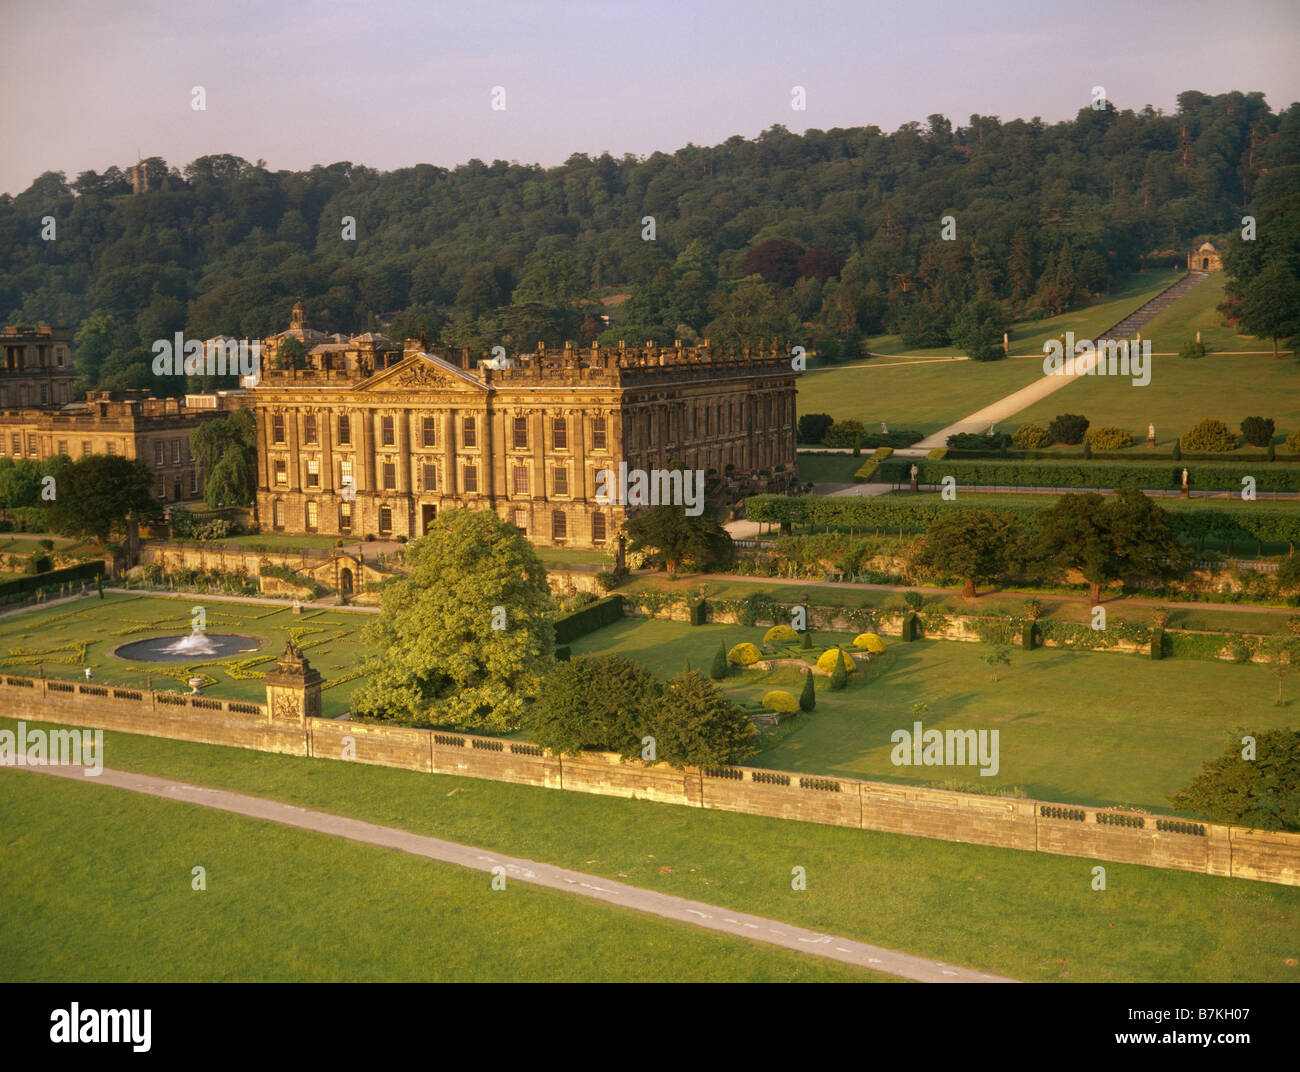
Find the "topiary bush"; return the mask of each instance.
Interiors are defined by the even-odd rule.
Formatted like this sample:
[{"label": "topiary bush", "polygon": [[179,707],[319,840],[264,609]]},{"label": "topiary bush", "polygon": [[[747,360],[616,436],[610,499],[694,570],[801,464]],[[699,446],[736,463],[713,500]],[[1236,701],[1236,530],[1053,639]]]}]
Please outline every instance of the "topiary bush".
[{"label": "topiary bush", "polygon": [[1292,453],[1300,453],[1300,429],[1289,433],[1285,440],[1285,445],[1288,451]]},{"label": "topiary bush", "polygon": [[1275,424],[1272,418],[1248,417],[1241,422],[1240,429],[1243,437],[1249,445],[1260,447],[1265,447],[1271,445],[1275,430]]},{"label": "topiary bush", "polygon": [[1088,430],[1084,441],[1092,450],[1107,451],[1131,447],[1133,443],[1133,438],[1129,432],[1124,429],[1112,426]]},{"label": "topiary bush", "polygon": [[802,711],[807,712],[814,710],[816,701],[814,678],[809,669],[805,674],[803,686],[799,698],[799,706]]},{"label": "topiary bush", "polygon": [[826,673],[833,673],[837,663],[842,666],[846,674],[854,671],[856,667],[851,658],[839,648],[833,648],[825,650],[817,661],[817,668]]},{"label": "topiary bush", "polygon": [[762,702],[764,708],[783,714],[793,714],[800,710],[800,702],[790,693],[783,690],[773,690],[763,695]]},{"label": "topiary bush", "polygon": [[885,651],[885,645],[881,637],[873,633],[863,633],[855,637],[853,643],[855,647],[877,654]]},{"label": "topiary bush", "polygon": [[805,630],[801,635],[800,645],[801,649],[811,649],[812,645],[812,636],[811,631]]},{"label": "topiary bush", "polygon": [[1048,435],[1051,442],[1072,445],[1078,445],[1082,443],[1090,423],[1085,416],[1074,414],[1062,414],[1055,417],[1048,426]]},{"label": "topiary bush", "polygon": [[849,669],[848,671],[843,660],[836,660],[830,675],[830,686],[832,690],[842,690],[847,686]]},{"label": "topiary bush", "polygon": [[1012,436],[1012,443],[1018,450],[1037,450],[1049,446],[1051,442],[1048,430],[1036,424],[1027,424],[1018,429]]},{"label": "topiary bush", "polygon": [[799,636],[794,629],[785,625],[775,625],[766,632],[763,638],[764,645],[784,644],[792,642]]},{"label": "topiary bush", "polygon": [[749,666],[761,659],[761,653],[755,644],[744,642],[733,647],[727,655],[727,660],[731,665],[740,666]]},{"label": "topiary bush", "polygon": [[838,449],[847,448],[857,448],[868,435],[867,428],[859,421],[850,419],[843,421],[836,421],[825,433],[822,440],[825,446]]},{"label": "topiary bush", "polygon": [[710,670],[710,678],[714,680],[722,680],[726,678],[729,668],[725,648],[720,640],[718,649],[713,658]]},{"label": "topiary bush", "polygon": [[798,440],[803,443],[816,444],[823,443],[825,435],[834,424],[834,420],[830,415],[822,413],[809,413],[800,416],[797,423]]},{"label": "topiary bush", "polygon": [[1205,418],[1178,439],[1182,450],[1204,453],[1225,452],[1235,450],[1238,445],[1238,437],[1230,432],[1225,423],[1217,419]]}]

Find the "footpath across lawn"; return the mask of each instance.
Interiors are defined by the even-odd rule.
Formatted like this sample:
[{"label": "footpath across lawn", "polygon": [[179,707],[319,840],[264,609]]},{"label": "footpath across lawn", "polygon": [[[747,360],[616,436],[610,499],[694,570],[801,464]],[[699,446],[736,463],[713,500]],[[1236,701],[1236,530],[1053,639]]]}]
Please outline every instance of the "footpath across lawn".
[{"label": "footpath across lawn", "polygon": [[[106,732],[105,765],[255,794],[605,876],[646,887],[1024,980],[1115,981],[1295,981],[1300,950],[1300,888],[1106,862],[1107,891],[1092,890],[1092,861],[530,787],[149,738]],[[338,868],[322,870],[297,903],[347,906],[365,916],[375,906],[419,887],[392,880],[389,897],[340,895]],[[20,868],[0,867],[6,905],[28,907],[40,881],[39,851]],[[259,883],[292,858],[280,852],[242,854],[237,840],[230,843],[237,872],[255,874]],[[110,864],[139,876],[140,861],[158,853],[159,840],[144,830]],[[175,857],[179,888],[190,897],[189,868],[204,861],[188,850]],[[163,896],[155,884],[137,879],[132,886],[133,904]],[[791,890],[794,866],[806,868],[807,890]],[[42,777],[0,771],[0,787],[16,779]],[[75,853],[86,849],[86,836],[65,841]],[[52,797],[41,780],[37,804]],[[136,941],[147,933],[145,922],[137,922]],[[337,940],[336,919],[325,929]]]}]

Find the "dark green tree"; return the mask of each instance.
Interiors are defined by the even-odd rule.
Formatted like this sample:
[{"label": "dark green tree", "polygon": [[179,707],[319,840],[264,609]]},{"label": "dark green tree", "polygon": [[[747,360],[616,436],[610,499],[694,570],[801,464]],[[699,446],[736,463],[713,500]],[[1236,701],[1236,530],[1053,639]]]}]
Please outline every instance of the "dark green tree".
[{"label": "dark green tree", "polygon": [[1240,739],[1235,739],[1218,759],[1206,763],[1190,785],[1169,799],[1176,810],[1193,812],[1217,821],[1266,830],[1300,830],[1300,730],[1280,729],[1252,735],[1255,740],[1255,758],[1243,758],[1245,747]]},{"label": "dark green tree", "polygon": [[815,707],[816,702],[814,681],[811,670],[807,670],[804,677],[804,681],[799,698],[800,709],[805,712],[811,712]]}]

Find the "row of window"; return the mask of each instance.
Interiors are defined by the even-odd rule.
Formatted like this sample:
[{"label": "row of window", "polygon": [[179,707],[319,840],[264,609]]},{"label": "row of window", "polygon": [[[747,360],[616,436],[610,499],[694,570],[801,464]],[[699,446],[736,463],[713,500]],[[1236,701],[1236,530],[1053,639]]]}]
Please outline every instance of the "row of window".
[{"label": "row of window", "polygon": [[[13,457],[23,457],[23,438],[21,433],[11,433],[9,444]],[[39,457],[39,440],[37,435],[29,433],[26,438],[27,456],[32,457]],[[56,454],[71,457],[68,441],[60,440],[57,444]],[[94,453],[92,441],[81,441],[81,453],[83,457]],[[111,441],[105,444],[103,452],[110,455],[116,455],[117,445]],[[4,439],[0,436],[0,457],[6,453]]]},{"label": "row of window", "polygon": [[[562,510],[554,510],[551,515],[551,539],[564,539],[568,538],[567,525],[567,516]],[[339,503],[339,531],[351,532],[354,516],[353,503],[346,501]],[[607,520],[605,514],[597,513],[592,515],[592,542],[604,542],[607,538]],[[309,499],[305,505],[305,528],[313,532],[319,528],[319,503]],[[380,535],[392,533],[392,506],[382,505],[378,511],[378,527]],[[285,504],[283,500],[275,500],[273,504],[273,523],[276,528],[285,528]],[[515,510],[512,523],[527,537],[529,528],[529,513],[525,510]],[[191,493],[195,489],[191,481]]]},{"label": "row of window", "polygon": [[[420,427],[420,441],[422,448],[437,447],[439,417],[422,417]],[[551,418],[552,449],[567,450],[567,418]],[[477,447],[477,417],[461,417],[461,446],[466,447]],[[312,445],[319,443],[318,415],[309,413],[303,416],[303,444]],[[518,449],[528,449],[528,418],[513,418],[513,446]],[[380,446],[394,446],[396,442],[395,418],[390,415],[381,416]],[[606,450],[606,422],[604,418],[594,418],[592,424],[592,446],[594,450]],[[340,415],[338,419],[337,443],[342,446],[352,445],[352,424],[350,415]],[[285,414],[271,414],[272,442],[278,444],[286,443]]]},{"label": "row of window", "polygon": [[[190,497],[198,494],[197,472],[192,469],[188,475],[188,488]],[[156,486],[157,498],[162,499],[167,499],[167,485],[165,477],[159,476]],[[173,498],[179,499],[179,482],[173,482]]]},{"label": "row of window", "polygon": [[[530,495],[531,471],[528,466],[514,466],[512,474],[512,490],[515,495]],[[421,480],[420,491],[429,492],[439,490],[438,465],[424,464],[419,469]],[[553,467],[552,472],[552,495],[569,496],[569,471],[567,467]],[[392,462],[383,462],[380,473],[380,489],[390,491],[397,490],[397,464]],[[307,459],[304,485],[306,489],[320,488],[320,460]],[[477,465],[467,464],[462,467],[462,485],[465,492],[478,492]],[[349,458],[340,461],[339,487],[356,486],[353,463]],[[288,488],[288,464],[286,460],[274,460],[274,487]],[[595,470],[593,470],[592,485],[596,484]]]},{"label": "row of window", "polygon": [[[175,465],[182,464],[182,452],[186,462],[192,460],[189,450],[188,440],[180,439],[172,439],[170,443],[170,456],[171,464]],[[166,464],[167,442],[158,439],[154,444],[154,466],[162,466]]]}]

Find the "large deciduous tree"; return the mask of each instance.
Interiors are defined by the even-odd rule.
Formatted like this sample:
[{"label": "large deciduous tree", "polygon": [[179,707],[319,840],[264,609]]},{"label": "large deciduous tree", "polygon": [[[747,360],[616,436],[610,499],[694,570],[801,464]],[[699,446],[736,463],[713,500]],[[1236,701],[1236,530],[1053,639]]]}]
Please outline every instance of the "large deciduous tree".
[{"label": "large deciduous tree", "polygon": [[994,580],[1008,566],[1008,554],[1016,539],[1017,530],[1013,522],[995,512],[959,510],[936,520],[927,530],[919,561],[924,566],[942,573],[962,578],[964,583],[963,594],[969,598],[975,598],[977,583]]},{"label": "large deciduous tree", "polygon": [[67,535],[93,538],[102,542],[135,511],[142,519],[156,516],[160,507],[152,494],[154,479],[145,462],[116,455],[91,454],[64,464],[55,472],[54,497],[51,508],[51,520],[55,529]]},{"label": "large deciduous tree", "polygon": [[407,546],[407,573],[384,585],[380,616],[366,628],[366,637],[374,652],[364,663],[365,681],[353,701],[361,715],[413,724],[443,726],[469,731],[506,732],[518,726],[528,703],[554,660],[554,609],[544,567],[530,544],[514,528],[490,511],[451,510],[438,514],[426,535]]}]

